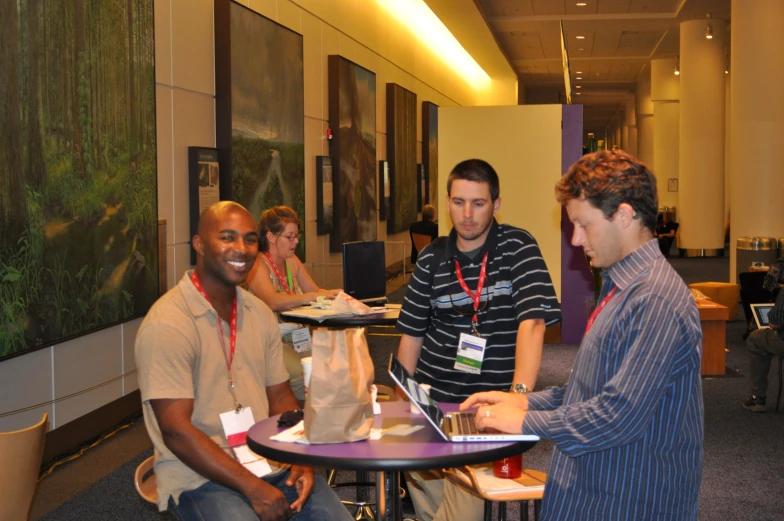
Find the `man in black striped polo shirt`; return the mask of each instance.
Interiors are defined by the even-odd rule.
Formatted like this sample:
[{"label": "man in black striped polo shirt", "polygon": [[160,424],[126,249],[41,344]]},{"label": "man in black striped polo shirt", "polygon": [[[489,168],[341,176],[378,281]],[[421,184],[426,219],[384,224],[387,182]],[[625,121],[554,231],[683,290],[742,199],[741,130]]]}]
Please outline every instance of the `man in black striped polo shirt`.
[{"label": "man in black striped polo shirt", "polygon": [[[548,270],[535,239],[527,231],[505,224],[498,224],[494,218],[501,206],[500,185],[497,173],[486,161],[473,159],[459,163],[450,174],[447,184],[447,204],[453,228],[446,240],[440,239],[429,245],[420,253],[397,324],[402,336],[397,355],[403,365],[419,382],[431,385],[431,396],[438,401],[459,403],[475,392],[494,390],[511,390],[522,393],[534,387],[540,364],[545,326],[560,321],[560,309]],[[420,520],[481,519],[484,514],[482,501],[439,480],[425,478],[417,473],[411,473],[411,495]]]}]

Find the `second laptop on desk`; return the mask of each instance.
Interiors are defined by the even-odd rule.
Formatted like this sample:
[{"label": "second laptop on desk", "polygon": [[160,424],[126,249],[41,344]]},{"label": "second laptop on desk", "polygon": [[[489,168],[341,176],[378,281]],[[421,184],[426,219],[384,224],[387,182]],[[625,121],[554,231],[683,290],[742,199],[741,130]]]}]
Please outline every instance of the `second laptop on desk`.
[{"label": "second laptop on desk", "polygon": [[453,442],[499,442],[522,441],[539,441],[539,437],[535,435],[518,434],[478,431],[474,424],[475,413],[471,412],[461,413],[444,413],[435,401],[429,397],[394,355],[390,355],[389,373],[392,378],[445,440]]}]

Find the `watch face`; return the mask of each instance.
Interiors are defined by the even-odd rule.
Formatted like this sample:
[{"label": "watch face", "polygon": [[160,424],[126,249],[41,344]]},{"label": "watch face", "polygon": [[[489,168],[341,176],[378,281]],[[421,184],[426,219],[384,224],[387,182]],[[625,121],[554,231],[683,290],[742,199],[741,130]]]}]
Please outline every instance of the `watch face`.
[{"label": "watch face", "polygon": [[528,391],[527,385],[518,383],[519,384],[514,384],[511,390],[511,391],[516,393],[519,394],[526,394]]}]

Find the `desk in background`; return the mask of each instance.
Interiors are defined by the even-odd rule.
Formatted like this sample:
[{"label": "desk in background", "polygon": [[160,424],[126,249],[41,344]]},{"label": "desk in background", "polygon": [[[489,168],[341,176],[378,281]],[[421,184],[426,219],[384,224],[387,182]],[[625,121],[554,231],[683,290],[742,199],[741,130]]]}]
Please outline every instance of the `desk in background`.
[{"label": "desk in background", "polygon": [[699,312],[703,337],[701,371],[701,375],[725,375],[726,343],[726,322],[729,316],[729,311],[727,307],[708,300],[695,301]]}]

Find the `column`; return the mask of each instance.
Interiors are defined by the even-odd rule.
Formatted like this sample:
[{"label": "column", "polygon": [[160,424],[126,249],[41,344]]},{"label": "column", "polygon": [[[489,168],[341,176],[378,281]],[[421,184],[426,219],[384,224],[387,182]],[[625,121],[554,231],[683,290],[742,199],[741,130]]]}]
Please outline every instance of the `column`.
[{"label": "column", "polygon": [[780,0],[756,0],[752,3],[742,0],[732,0],[731,10],[732,24],[731,58],[730,145],[731,197],[730,281],[734,279],[736,271],[735,243],[738,236],[759,236],[784,237],[784,175],[780,172],[784,161],[784,98],[781,94],[781,88],[784,83],[784,69],[779,65],[784,54],[784,34],[781,30],[781,22],[784,18],[784,3]]},{"label": "column", "polygon": [[651,99],[651,82],[650,67],[647,67],[642,73],[637,85],[636,94],[637,151],[637,157],[651,169],[655,171],[655,167],[653,155],[653,131],[654,111],[653,103]]},{"label": "column", "polygon": [[625,143],[624,150],[633,156],[637,156],[637,138],[638,140],[636,122],[636,97],[634,93],[627,93],[625,107],[625,120],[624,133]]},{"label": "column", "polygon": [[659,202],[660,207],[676,208],[676,221],[680,222],[680,208],[678,202],[678,197],[679,181],[679,127],[680,105],[680,83],[679,76],[674,74],[677,62],[676,58],[651,60],[651,97],[654,107],[654,141],[653,152]]},{"label": "column", "polygon": [[681,94],[680,113],[679,208],[679,247],[686,250],[687,256],[714,256],[723,254],[725,220],[724,215],[725,76],[724,71],[724,53],[726,41],[726,24],[724,20],[712,19],[714,37],[706,40],[707,19],[684,22],[680,24],[680,78]]}]

